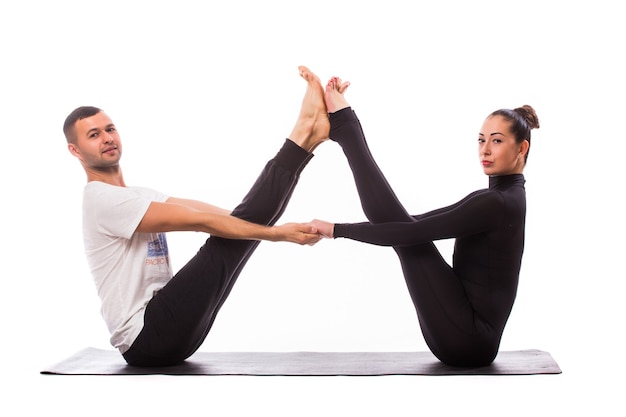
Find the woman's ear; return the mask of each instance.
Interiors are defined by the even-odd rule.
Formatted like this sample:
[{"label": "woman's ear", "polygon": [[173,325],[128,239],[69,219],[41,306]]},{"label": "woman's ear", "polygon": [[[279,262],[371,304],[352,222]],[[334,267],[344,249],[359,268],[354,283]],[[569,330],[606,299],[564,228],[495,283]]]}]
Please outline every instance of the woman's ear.
[{"label": "woman's ear", "polygon": [[528,151],[530,145],[529,141],[525,139],[521,144],[520,147],[520,154],[522,157],[525,156]]}]

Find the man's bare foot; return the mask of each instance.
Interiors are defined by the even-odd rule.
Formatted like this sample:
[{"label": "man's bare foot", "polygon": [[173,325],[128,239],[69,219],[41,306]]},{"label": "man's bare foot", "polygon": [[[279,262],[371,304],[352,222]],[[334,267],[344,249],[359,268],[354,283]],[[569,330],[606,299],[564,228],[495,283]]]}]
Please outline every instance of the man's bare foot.
[{"label": "man's bare foot", "polygon": [[333,113],[342,109],[350,106],[343,96],[344,93],[350,84],[349,82],[343,82],[340,78],[336,77],[332,77],[328,82],[325,91],[324,98],[328,112]]},{"label": "man's bare foot", "polygon": [[308,85],[303,100],[300,113],[289,139],[310,153],[320,144],[328,139],[330,128],[327,111],[324,100],[324,90],[318,77],[306,67],[299,66],[300,76],[306,80]]}]

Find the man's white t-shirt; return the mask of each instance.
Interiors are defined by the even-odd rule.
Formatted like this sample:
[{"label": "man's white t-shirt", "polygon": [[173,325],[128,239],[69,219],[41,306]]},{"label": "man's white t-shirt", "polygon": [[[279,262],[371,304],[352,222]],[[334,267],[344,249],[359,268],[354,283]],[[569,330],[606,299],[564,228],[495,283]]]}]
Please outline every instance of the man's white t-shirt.
[{"label": "man's white t-shirt", "polygon": [[150,299],[173,277],[165,233],[134,233],[152,202],[165,202],[169,196],[147,188],[133,187],[120,187],[93,180],[85,186],[83,200],[83,234],[87,260],[102,304],[101,312],[111,335],[110,343],[123,354],[129,348],[143,327],[143,317],[145,308]]}]

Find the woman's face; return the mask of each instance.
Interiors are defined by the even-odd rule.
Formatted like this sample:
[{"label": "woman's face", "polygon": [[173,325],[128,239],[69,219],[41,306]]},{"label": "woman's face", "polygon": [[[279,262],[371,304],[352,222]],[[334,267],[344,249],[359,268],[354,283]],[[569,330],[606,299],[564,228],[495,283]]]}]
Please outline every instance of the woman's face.
[{"label": "woman's face", "polygon": [[516,143],[515,136],[509,131],[510,123],[499,115],[488,117],[483,124],[478,139],[479,158],[485,174],[490,176],[494,176],[514,174],[523,172],[525,155],[528,149],[528,141],[524,141],[520,144]]}]

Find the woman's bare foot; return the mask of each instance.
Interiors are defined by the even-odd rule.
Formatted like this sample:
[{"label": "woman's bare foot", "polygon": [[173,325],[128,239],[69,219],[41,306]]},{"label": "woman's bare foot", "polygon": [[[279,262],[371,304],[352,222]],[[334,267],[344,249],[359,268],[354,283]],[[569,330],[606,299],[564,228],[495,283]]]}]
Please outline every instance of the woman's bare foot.
[{"label": "woman's bare foot", "polygon": [[336,77],[332,77],[328,82],[325,91],[324,98],[328,112],[333,113],[350,106],[343,96],[344,93],[350,84],[349,82],[343,82],[340,78]]},{"label": "woman's bare foot", "polygon": [[330,129],[330,125],[324,99],[324,90],[318,77],[306,67],[299,66],[300,76],[306,80],[308,85],[303,100],[300,113],[289,139],[310,153],[320,144],[328,139]]}]

